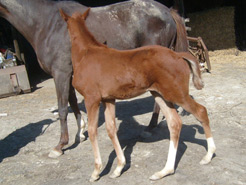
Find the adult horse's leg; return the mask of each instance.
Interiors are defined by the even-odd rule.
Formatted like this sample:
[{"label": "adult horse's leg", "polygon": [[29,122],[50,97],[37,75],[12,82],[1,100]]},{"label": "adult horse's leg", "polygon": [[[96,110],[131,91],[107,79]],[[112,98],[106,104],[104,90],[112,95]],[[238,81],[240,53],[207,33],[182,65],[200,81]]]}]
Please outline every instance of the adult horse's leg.
[{"label": "adult horse's leg", "polygon": [[62,155],[62,148],[67,144],[69,140],[67,123],[68,107],[68,102],[70,85],[71,73],[60,72],[60,71],[53,76],[54,78],[56,89],[57,96],[58,102],[58,108],[59,116],[60,120],[61,132],[60,140],[57,146],[49,153],[49,157],[54,158],[56,158]]},{"label": "adult horse's leg", "polygon": [[105,113],[106,130],[107,128],[108,135],[110,138],[113,144],[117,157],[118,161],[117,166],[113,173],[110,177],[113,178],[119,177],[121,174],[122,170],[124,167],[126,163],[125,157],[118,139],[117,134],[117,130],[115,120],[115,100],[112,101],[104,102],[105,108],[104,115]]},{"label": "adult horse's leg", "polygon": [[158,123],[158,119],[160,111],[160,109],[159,105],[155,102],[153,111],[150,123],[149,124],[144,130],[141,134],[142,139],[143,138],[147,138],[151,136],[152,134],[151,135],[151,130],[157,127]]},{"label": "adult horse's leg", "polygon": [[83,133],[85,129],[86,124],[85,123],[84,119],[83,119],[77,103],[77,99],[74,87],[73,88],[72,83],[70,83],[69,98],[69,103],[74,113],[75,117],[77,121],[78,129],[75,140],[75,142],[79,143],[80,142],[84,141],[85,139],[85,137]]},{"label": "adult horse's leg", "polygon": [[152,93],[155,97],[155,101],[157,102],[160,107],[161,111],[162,111],[166,118],[168,127],[170,134],[170,142],[168,156],[167,161],[164,168],[160,171],[155,173],[155,174],[150,177],[151,180],[157,180],[166,176],[174,173],[174,170],[177,151],[180,133],[182,125],[182,122],[173,104],[169,102],[166,102],[160,95],[156,93]]},{"label": "adult horse's leg", "polygon": [[155,102],[153,111],[150,123],[149,124],[145,130],[146,131],[150,131],[154,128],[157,127],[158,120],[160,109],[159,105]]}]

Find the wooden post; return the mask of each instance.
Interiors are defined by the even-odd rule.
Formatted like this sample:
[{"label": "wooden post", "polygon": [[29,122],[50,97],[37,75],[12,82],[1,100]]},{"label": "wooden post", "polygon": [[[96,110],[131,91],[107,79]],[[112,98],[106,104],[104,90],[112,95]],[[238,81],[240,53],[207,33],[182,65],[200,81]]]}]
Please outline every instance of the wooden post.
[{"label": "wooden post", "polygon": [[11,27],[12,35],[14,47],[16,56],[19,61],[24,62],[22,59],[21,54],[19,47],[17,33],[16,29],[12,26]]}]

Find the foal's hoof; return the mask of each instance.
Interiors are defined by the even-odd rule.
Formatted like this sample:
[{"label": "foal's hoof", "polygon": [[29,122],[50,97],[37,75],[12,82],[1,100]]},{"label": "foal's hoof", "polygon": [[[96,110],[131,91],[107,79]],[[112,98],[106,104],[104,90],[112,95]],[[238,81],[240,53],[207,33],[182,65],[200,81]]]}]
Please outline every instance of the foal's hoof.
[{"label": "foal's hoof", "polygon": [[110,177],[110,178],[114,179],[120,176],[122,174],[120,173],[115,172],[111,174]]},{"label": "foal's hoof", "polygon": [[147,131],[144,131],[139,135],[143,138],[148,138],[152,136],[152,133],[151,133]]},{"label": "foal's hoof", "polygon": [[63,154],[62,151],[59,151],[55,149],[54,149],[49,153],[48,157],[53,158],[57,158]]},{"label": "foal's hoof", "polygon": [[149,179],[153,181],[159,180],[159,179],[163,178],[163,176],[157,173],[156,173],[149,178]]},{"label": "foal's hoof", "polygon": [[174,169],[170,169],[168,170],[164,170],[157,172],[149,178],[150,180],[155,181],[160,179],[164,177],[169,175],[174,174]]},{"label": "foal's hoof", "polygon": [[93,182],[94,182],[98,180],[99,180],[100,176],[91,176],[90,180],[88,181]]},{"label": "foal's hoof", "polygon": [[210,163],[211,161],[211,159],[207,158],[206,159],[206,155],[200,162],[200,165],[205,165]]},{"label": "foal's hoof", "polygon": [[80,143],[84,141],[85,141],[86,138],[85,135],[79,135],[81,136],[76,135],[75,139],[75,143]]},{"label": "foal's hoof", "polygon": [[200,162],[201,165],[205,165],[210,163],[212,159],[215,152],[215,148],[212,148],[212,149],[208,151],[208,152],[203,158]]}]

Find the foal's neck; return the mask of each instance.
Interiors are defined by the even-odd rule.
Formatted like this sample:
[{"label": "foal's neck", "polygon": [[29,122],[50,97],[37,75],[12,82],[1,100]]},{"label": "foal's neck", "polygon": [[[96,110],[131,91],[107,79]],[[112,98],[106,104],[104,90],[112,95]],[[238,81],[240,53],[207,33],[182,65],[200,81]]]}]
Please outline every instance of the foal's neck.
[{"label": "foal's neck", "polygon": [[95,38],[89,31],[85,24],[85,21],[83,20],[78,20],[76,23],[76,25],[72,26],[69,28],[70,36],[72,44],[72,47],[76,47],[78,50],[79,51],[83,50],[87,50],[92,47],[106,47],[106,46],[97,41]]},{"label": "foal's neck", "polygon": [[80,19],[77,19],[75,23],[74,21],[73,24],[69,24],[68,22],[68,27],[70,36],[71,44],[72,64],[75,72],[77,68],[78,70],[77,65],[79,65],[83,61],[88,53],[88,50],[93,48],[96,49],[100,47],[106,47],[106,46],[97,41],[94,36],[90,33],[85,24],[85,21]]}]

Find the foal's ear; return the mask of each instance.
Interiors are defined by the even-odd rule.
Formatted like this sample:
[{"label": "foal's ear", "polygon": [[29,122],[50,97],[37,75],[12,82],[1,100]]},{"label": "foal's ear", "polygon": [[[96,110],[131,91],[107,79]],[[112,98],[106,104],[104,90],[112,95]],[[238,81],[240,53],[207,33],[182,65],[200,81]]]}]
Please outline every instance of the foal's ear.
[{"label": "foal's ear", "polygon": [[90,8],[89,8],[83,13],[82,17],[85,21],[90,11]]},{"label": "foal's ear", "polygon": [[9,12],[6,6],[5,6],[0,3],[0,15],[4,16],[5,15],[8,13],[9,13]]},{"label": "foal's ear", "polygon": [[67,22],[69,17],[61,8],[59,9],[61,17]]}]

